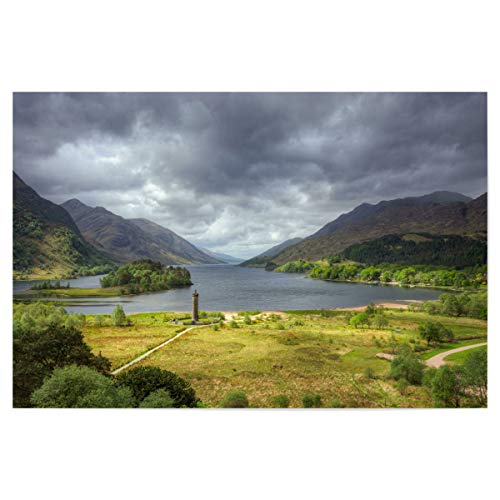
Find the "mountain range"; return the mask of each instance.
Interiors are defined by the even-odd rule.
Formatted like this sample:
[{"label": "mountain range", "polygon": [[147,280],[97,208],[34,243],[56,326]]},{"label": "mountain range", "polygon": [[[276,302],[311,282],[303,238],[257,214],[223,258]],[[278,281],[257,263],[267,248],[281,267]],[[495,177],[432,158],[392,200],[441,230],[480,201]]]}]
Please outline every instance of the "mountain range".
[{"label": "mountain range", "polygon": [[242,263],[244,259],[237,258],[227,254],[219,252],[215,252],[210,250],[206,248],[201,248],[202,251],[212,257],[224,263],[229,264],[237,264]]},{"label": "mountain range", "polygon": [[65,209],[41,197],[14,172],[13,187],[13,224],[14,232],[13,263],[14,277],[39,278],[52,277],[56,275],[61,276],[81,267],[91,267],[109,264],[111,260],[101,253],[86,241],[71,217]]},{"label": "mountain range", "polygon": [[189,242],[172,231],[146,219],[126,219],[102,207],[90,207],[76,199],[71,199],[61,205],[72,217],[85,239],[100,251],[116,262],[125,263],[141,258],[149,258],[167,265],[178,264],[214,264],[221,263],[221,261],[203,252]]},{"label": "mountain range", "polygon": [[[299,259],[310,260],[319,260],[336,255],[352,245],[369,241],[388,235],[395,235],[409,233],[425,233],[437,235],[453,234],[485,239],[487,230],[487,195],[484,194],[474,200],[462,194],[444,191],[440,191],[419,197],[412,197],[383,201],[376,204],[363,203],[347,213],[326,224],[316,232],[298,243],[287,247],[272,258],[272,262],[279,265]],[[250,265],[253,258],[241,265]]]}]

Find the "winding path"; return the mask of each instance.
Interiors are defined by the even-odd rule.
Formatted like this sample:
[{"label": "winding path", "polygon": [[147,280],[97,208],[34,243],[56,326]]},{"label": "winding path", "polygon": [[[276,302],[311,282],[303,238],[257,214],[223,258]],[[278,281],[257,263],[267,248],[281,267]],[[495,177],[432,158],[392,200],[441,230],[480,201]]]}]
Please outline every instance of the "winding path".
[{"label": "winding path", "polygon": [[430,367],[438,368],[446,363],[445,358],[450,355],[467,350],[487,345],[487,341],[482,343],[474,344],[456,348],[451,350],[440,353],[426,360],[425,359],[425,364]]}]

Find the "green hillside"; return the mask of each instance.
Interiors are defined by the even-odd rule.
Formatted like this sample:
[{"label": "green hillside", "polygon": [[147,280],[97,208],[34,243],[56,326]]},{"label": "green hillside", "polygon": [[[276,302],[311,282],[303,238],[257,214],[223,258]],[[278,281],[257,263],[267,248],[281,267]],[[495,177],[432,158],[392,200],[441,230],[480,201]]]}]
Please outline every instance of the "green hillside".
[{"label": "green hillside", "polygon": [[409,198],[381,202],[376,205],[361,205],[348,214],[343,215],[325,226],[315,234],[295,245],[291,246],[272,258],[273,262],[279,265],[302,259],[310,261],[316,261],[338,255],[350,246],[363,243],[389,235],[415,233],[425,233],[435,235],[458,235],[485,239],[487,230],[487,194],[483,195],[471,201],[435,202],[433,198]]},{"label": "green hillside", "polygon": [[13,227],[14,232],[13,259],[13,266],[14,278],[23,279],[59,278],[71,274],[91,274],[96,266],[101,266],[103,270],[108,269],[111,262],[85,241],[69,214],[61,207],[39,196],[32,188],[27,185],[14,173],[14,188]]},{"label": "green hillside", "polygon": [[487,256],[487,244],[485,239],[477,239],[456,235],[439,236],[427,234],[408,234],[404,235],[389,235],[363,243],[353,245],[344,250],[340,255],[342,259],[374,265],[385,263],[389,263],[409,265],[429,265],[453,267],[466,267],[486,264]]}]

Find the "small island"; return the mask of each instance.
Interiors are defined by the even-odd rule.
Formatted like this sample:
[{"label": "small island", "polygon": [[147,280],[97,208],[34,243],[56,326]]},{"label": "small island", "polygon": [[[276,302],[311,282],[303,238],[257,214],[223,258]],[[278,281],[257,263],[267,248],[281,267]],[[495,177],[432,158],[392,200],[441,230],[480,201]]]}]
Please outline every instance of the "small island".
[{"label": "small island", "polygon": [[103,277],[100,281],[101,288],[71,288],[67,285],[61,285],[59,281],[55,283],[47,282],[37,285],[24,294],[26,295],[70,297],[106,297],[124,295],[134,295],[144,293],[157,292],[192,285],[190,273],[186,268],[174,266],[167,266],[149,259],[140,259],[122,266]]}]

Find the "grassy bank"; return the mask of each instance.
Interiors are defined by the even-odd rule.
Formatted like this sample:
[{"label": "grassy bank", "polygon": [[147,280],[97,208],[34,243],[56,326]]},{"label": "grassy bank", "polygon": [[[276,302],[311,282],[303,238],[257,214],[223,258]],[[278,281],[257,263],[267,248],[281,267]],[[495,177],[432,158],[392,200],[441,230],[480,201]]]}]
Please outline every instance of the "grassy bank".
[{"label": "grassy bank", "polygon": [[74,288],[46,289],[38,290],[28,290],[17,296],[20,298],[55,297],[67,298],[74,297],[111,297],[125,295],[122,291],[121,287],[97,288],[80,288],[76,287]]},{"label": "grassy bank", "polygon": [[466,357],[473,352],[478,351],[485,351],[487,350],[487,346],[483,346],[472,349],[456,353],[450,355],[445,358],[445,361],[454,363],[461,364],[465,361]]}]

